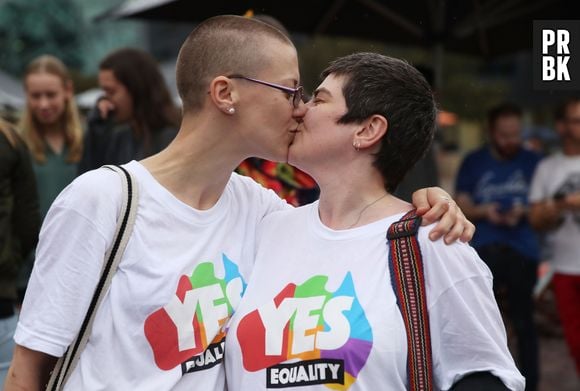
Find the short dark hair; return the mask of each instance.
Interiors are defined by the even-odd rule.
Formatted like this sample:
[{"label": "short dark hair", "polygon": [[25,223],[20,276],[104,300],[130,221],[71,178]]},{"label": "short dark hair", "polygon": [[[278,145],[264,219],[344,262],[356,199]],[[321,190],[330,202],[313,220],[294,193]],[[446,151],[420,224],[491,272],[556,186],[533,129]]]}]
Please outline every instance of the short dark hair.
[{"label": "short dark hair", "polygon": [[136,132],[148,142],[151,135],[168,127],[179,128],[180,112],[174,102],[157,63],[153,57],[140,49],[130,48],[122,48],[111,53],[102,60],[99,66],[99,70],[111,70],[118,81],[126,87],[133,101],[133,115],[138,128]]},{"label": "short dark hair", "polygon": [[376,114],[384,116],[388,122],[388,128],[386,134],[381,141],[380,149],[375,155],[374,165],[380,172],[384,180],[387,191],[393,193],[405,175],[425,154],[432,142],[436,125],[437,108],[431,88],[421,73],[406,61],[374,53],[362,52],[346,56],[333,61],[322,73],[323,79],[332,74],[346,78],[342,89],[348,111],[338,122],[343,124],[350,123],[359,123]]},{"label": "short dark hair", "polygon": [[497,121],[500,117],[515,116],[519,118],[522,118],[523,113],[521,108],[517,105],[512,103],[506,102],[507,103],[502,103],[491,108],[488,112],[487,117],[489,128],[491,130],[493,130],[495,126]]},{"label": "short dark hair", "polygon": [[556,107],[554,114],[554,120],[557,121],[561,121],[565,120],[567,116],[567,112],[570,106],[577,105],[575,104],[580,104],[580,96],[573,96],[575,97],[571,97],[567,98]]},{"label": "short dark hair", "polygon": [[201,109],[204,102],[208,85],[213,78],[220,75],[226,76],[233,73],[251,76],[268,66],[269,60],[266,53],[261,50],[265,39],[275,39],[283,43],[293,46],[289,38],[276,28],[258,20],[232,15],[221,15],[206,20],[197,26],[188,36],[182,46],[179,53],[176,66],[176,79],[178,92],[183,102],[183,108],[184,112]]}]

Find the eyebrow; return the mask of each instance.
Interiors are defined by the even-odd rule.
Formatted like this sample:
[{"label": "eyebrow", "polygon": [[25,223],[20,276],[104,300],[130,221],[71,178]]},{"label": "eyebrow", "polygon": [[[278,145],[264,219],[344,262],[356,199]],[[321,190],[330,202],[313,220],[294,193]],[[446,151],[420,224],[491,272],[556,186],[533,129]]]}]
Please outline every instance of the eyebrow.
[{"label": "eyebrow", "polygon": [[331,97],[332,97],[332,95],[329,90],[323,87],[319,87],[314,91],[313,96],[316,96],[321,93],[324,93]]}]

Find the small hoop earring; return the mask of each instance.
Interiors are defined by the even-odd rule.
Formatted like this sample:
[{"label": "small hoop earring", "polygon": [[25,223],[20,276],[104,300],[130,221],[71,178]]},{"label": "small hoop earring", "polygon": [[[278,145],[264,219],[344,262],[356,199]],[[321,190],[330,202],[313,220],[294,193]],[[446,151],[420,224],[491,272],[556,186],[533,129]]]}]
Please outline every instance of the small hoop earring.
[{"label": "small hoop earring", "polygon": [[353,143],[353,146],[356,151],[359,151],[360,149],[360,143],[361,142],[357,141]]},{"label": "small hoop earring", "polygon": [[235,108],[233,107],[231,107],[227,109],[227,112],[230,114],[234,114],[235,112]]}]

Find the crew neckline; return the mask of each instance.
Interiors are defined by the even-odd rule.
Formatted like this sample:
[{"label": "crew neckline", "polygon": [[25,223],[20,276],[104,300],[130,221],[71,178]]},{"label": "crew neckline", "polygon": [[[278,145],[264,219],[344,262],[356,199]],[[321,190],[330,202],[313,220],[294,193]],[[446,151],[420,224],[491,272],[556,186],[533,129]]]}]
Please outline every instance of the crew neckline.
[{"label": "crew neckline", "polygon": [[386,237],[387,230],[392,223],[397,221],[408,212],[402,212],[391,215],[362,226],[340,230],[336,230],[328,227],[321,222],[318,210],[319,202],[318,200],[310,205],[310,209],[308,214],[309,226],[314,234],[322,238],[329,240],[347,240],[359,238],[365,236],[384,232]]},{"label": "crew neckline", "polygon": [[194,208],[175,197],[171,192],[155,179],[155,177],[138,161],[133,160],[126,164],[127,169],[136,174],[138,182],[140,182],[140,189],[147,189],[148,195],[164,205],[167,209],[172,211],[175,216],[181,220],[192,223],[204,225],[208,225],[221,218],[226,214],[230,199],[230,186],[231,178],[228,182],[217,202],[210,208],[206,210],[202,210]]}]

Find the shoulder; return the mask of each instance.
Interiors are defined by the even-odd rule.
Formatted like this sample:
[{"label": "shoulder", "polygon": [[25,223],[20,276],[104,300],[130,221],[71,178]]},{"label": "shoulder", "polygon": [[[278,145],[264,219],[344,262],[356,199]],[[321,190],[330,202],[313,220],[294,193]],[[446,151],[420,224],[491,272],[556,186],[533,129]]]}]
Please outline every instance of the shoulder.
[{"label": "shoulder", "polygon": [[231,176],[228,185],[228,189],[233,192],[235,197],[243,203],[262,203],[267,208],[274,207],[274,209],[286,209],[291,207],[288,203],[283,200],[271,189],[267,189],[255,181],[251,178],[234,172]]},{"label": "shoulder", "polygon": [[470,152],[465,156],[461,164],[462,168],[480,167],[483,161],[487,159],[489,152],[487,146],[485,146]]},{"label": "shoulder", "polygon": [[308,218],[312,204],[295,208],[280,209],[267,214],[259,223],[259,231],[261,240],[272,238],[278,238],[283,237],[287,238],[294,237],[297,232],[303,232],[307,229],[310,219]]},{"label": "shoulder", "polygon": [[440,289],[445,289],[463,280],[471,278],[485,278],[491,280],[492,278],[490,270],[480,258],[475,250],[469,244],[458,241],[448,245],[441,239],[434,241],[430,240],[428,235],[434,224],[421,227],[418,234],[418,238],[422,255],[426,278],[428,282],[440,287]]},{"label": "shoulder", "polygon": [[485,145],[467,154],[465,160],[467,161],[471,161],[489,156],[489,146]]},{"label": "shoulder", "polygon": [[305,206],[287,208],[275,211],[271,213],[266,217],[264,218],[263,223],[273,225],[286,223],[297,220],[301,221],[305,221],[306,217],[311,213],[311,209],[314,204],[303,205]]},{"label": "shoulder", "polygon": [[549,171],[556,169],[563,163],[563,156],[559,153],[549,156],[545,157],[539,161],[536,170],[536,175],[540,174],[541,175],[549,174]]},{"label": "shoulder", "polygon": [[526,149],[522,149],[521,152],[521,156],[527,161],[533,162],[534,164],[540,162],[538,161],[542,160],[542,156],[538,153],[537,152]]},{"label": "shoulder", "polygon": [[84,215],[82,212],[95,213],[108,209],[113,206],[116,207],[122,194],[121,178],[117,173],[109,169],[103,168],[93,170],[89,171],[76,178],[73,182],[64,189],[54,202],[53,207],[58,207],[72,209]]}]

